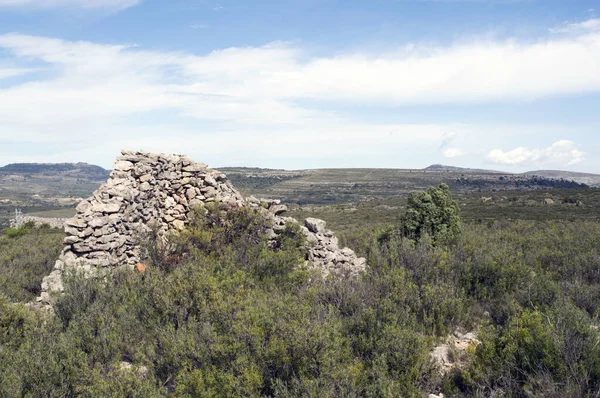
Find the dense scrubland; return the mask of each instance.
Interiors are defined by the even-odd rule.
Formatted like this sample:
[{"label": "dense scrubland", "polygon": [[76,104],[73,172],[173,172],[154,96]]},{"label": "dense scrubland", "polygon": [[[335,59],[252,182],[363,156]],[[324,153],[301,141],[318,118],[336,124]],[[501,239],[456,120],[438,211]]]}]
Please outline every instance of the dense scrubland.
[{"label": "dense scrubland", "polygon": [[[0,239],[0,397],[43,396],[127,396],[131,397],[176,396],[417,397],[436,392],[458,397],[600,397],[600,254],[600,223],[595,220],[506,219],[501,212],[483,219],[460,220],[458,207],[441,188],[412,196],[395,217],[364,224],[359,220],[337,229],[341,241],[368,259],[369,271],[360,278],[347,280],[323,279],[300,266],[304,260],[302,235],[291,226],[280,239],[278,250],[269,249],[262,235],[264,220],[252,210],[223,213],[216,207],[197,213],[186,231],[166,251],[149,235],[144,242],[151,258],[149,269],[142,274],[124,271],[102,280],[71,276],[51,318],[34,312],[22,303],[34,297],[41,277],[50,270],[61,247],[61,232],[31,227],[8,231]],[[467,352],[461,366],[442,376],[431,359],[430,350],[456,329],[475,332],[482,343]]]},{"label": "dense scrubland", "polygon": [[0,238],[0,294],[13,301],[27,302],[33,300],[40,292],[40,280],[51,271],[62,248],[62,243],[64,236],[64,231],[50,228],[47,224],[35,229],[33,223],[28,223],[18,230],[6,230]]}]

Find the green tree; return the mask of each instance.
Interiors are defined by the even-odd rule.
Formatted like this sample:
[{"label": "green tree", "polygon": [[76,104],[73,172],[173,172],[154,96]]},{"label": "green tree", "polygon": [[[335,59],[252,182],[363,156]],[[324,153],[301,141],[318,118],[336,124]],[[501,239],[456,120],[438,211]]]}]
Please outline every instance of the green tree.
[{"label": "green tree", "polygon": [[449,244],[455,241],[460,234],[461,228],[460,223],[459,208],[457,203],[451,196],[450,190],[447,184],[442,183],[436,188],[430,187],[424,192],[411,192],[408,199],[407,211],[402,220],[401,231],[403,236],[415,240],[419,240],[427,235],[432,239],[434,244]]}]

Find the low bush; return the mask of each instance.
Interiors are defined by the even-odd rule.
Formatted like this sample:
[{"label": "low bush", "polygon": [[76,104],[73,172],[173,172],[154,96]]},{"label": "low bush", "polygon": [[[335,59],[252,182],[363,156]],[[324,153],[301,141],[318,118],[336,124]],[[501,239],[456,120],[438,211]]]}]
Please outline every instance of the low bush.
[{"label": "low bush", "polygon": [[[56,317],[40,318],[23,306],[11,304],[11,300],[0,296],[0,396],[127,396],[131,397],[194,396],[378,397],[415,396],[442,389],[447,396],[568,397],[595,396],[600,391],[598,267],[599,224],[592,222],[497,222],[463,225],[460,237],[450,246],[423,239],[418,242],[396,235],[380,240],[382,230],[349,230],[339,238],[368,259],[369,271],[361,277],[344,281],[320,278],[304,269],[303,235],[292,226],[271,246],[263,235],[271,225],[258,213],[243,208],[226,214],[217,205],[198,210],[187,229],[164,248],[150,242],[157,249],[149,269],[142,274],[123,270],[106,279],[66,278],[66,292],[55,305]],[[441,378],[428,354],[438,341],[457,329],[476,331],[481,342],[469,363]],[[12,242],[32,236],[28,233]]]},{"label": "low bush", "polygon": [[58,229],[38,228],[28,225],[16,230],[8,230],[4,235],[0,235],[0,292],[7,296],[10,300],[25,302],[34,299],[40,292],[40,287],[42,279],[51,272],[62,248],[64,232]]}]

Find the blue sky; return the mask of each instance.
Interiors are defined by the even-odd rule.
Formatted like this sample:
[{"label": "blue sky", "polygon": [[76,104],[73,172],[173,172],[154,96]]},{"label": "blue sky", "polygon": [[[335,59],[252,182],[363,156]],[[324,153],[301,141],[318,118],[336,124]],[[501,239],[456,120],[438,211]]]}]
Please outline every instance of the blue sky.
[{"label": "blue sky", "polygon": [[0,0],[0,164],[15,162],[60,162],[85,161],[109,168],[121,148],[184,153],[213,167],[238,165],[279,168],[364,167],[416,168],[438,163],[518,172],[539,169],[566,169],[600,174],[600,0],[426,0],[320,1],[64,0]]}]

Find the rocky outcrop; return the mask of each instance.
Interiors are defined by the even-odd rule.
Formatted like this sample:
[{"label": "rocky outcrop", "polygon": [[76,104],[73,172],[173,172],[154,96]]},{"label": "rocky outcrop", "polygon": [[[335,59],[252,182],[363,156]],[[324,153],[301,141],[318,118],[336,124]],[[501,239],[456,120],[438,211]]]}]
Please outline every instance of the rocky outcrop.
[{"label": "rocky outcrop", "polygon": [[[63,291],[62,275],[65,270],[76,270],[90,276],[101,275],[120,267],[132,268],[144,260],[144,254],[140,246],[140,237],[153,228],[161,239],[167,242],[169,234],[184,229],[190,213],[195,206],[212,202],[220,202],[232,207],[251,207],[260,209],[272,222],[273,228],[266,235],[273,242],[286,227],[286,223],[299,223],[295,219],[282,216],[288,208],[277,200],[258,199],[253,197],[245,198],[233,187],[224,174],[210,169],[204,163],[197,163],[186,156],[136,152],[124,150],[117,160],[107,182],[101,185],[90,198],[83,200],[77,207],[77,215],[65,221],[65,231],[64,248],[51,274],[44,278],[39,303],[45,307],[51,304],[51,292]],[[307,259],[309,267],[322,270],[324,275],[356,275],[365,270],[366,262],[364,258],[358,258],[350,248],[339,248],[337,239],[331,231],[326,229],[326,221],[310,218],[300,227],[307,238]]]},{"label": "rocky outcrop", "polygon": [[469,351],[474,352],[475,349],[481,342],[477,339],[475,334],[471,332],[464,334],[456,330],[453,335],[448,335],[444,343],[434,348],[431,354],[432,359],[437,366],[440,373],[443,376],[447,374],[454,369],[466,366],[469,360]]}]

